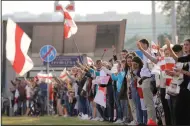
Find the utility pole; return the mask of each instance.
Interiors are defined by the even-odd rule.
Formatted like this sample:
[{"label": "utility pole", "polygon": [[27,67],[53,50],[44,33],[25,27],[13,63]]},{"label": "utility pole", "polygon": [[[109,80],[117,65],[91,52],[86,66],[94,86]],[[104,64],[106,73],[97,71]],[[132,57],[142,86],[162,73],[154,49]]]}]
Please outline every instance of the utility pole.
[{"label": "utility pole", "polygon": [[154,41],[157,45],[158,43],[157,44],[156,30],[156,18],[155,5],[155,1],[152,1],[152,37],[153,43]]},{"label": "utility pole", "polygon": [[171,16],[172,14],[171,18],[172,28],[172,42],[173,44],[177,44],[179,42],[176,41],[177,35],[177,31],[176,18],[176,14],[175,1],[171,1],[172,3]]}]

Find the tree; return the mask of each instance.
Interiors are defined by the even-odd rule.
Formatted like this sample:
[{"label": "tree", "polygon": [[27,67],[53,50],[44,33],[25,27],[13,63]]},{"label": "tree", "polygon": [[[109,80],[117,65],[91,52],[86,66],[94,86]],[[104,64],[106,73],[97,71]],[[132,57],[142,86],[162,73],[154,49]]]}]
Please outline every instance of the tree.
[{"label": "tree", "polygon": [[[190,1],[176,1],[176,9],[177,13],[176,11],[177,16],[176,14],[177,30],[178,38],[180,42],[184,40],[186,37],[190,37]],[[162,13],[166,15],[170,18],[171,18],[172,2],[173,1],[162,1],[161,3]]]},{"label": "tree", "polygon": [[[136,34],[130,38],[126,40],[124,47],[124,48],[132,50],[135,49],[137,49],[136,42],[141,39],[143,38],[143,37],[137,34]],[[149,40],[149,39],[148,38],[148,40]]]},{"label": "tree", "polygon": [[170,37],[172,36],[166,33],[158,35],[157,39],[160,47],[163,47],[161,46],[165,45],[165,37],[169,38],[171,40],[172,37]]}]

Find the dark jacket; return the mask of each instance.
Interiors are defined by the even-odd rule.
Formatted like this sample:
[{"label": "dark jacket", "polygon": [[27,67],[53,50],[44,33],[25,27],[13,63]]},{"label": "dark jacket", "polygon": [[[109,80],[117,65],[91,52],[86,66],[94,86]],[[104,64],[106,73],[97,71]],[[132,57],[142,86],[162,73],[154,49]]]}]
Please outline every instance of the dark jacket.
[{"label": "dark jacket", "polygon": [[82,91],[82,89],[87,79],[86,75],[85,77],[84,75],[83,77],[80,81],[76,81],[76,82],[78,86],[78,93],[76,94],[80,95]]},{"label": "dark jacket", "polygon": [[180,57],[178,58],[178,62],[184,62],[182,63],[186,62],[190,62],[190,53],[189,55]]},{"label": "dark jacket", "polygon": [[119,99],[122,100],[127,100],[127,83],[126,76],[127,72],[125,72],[125,75],[122,85],[119,95]]}]

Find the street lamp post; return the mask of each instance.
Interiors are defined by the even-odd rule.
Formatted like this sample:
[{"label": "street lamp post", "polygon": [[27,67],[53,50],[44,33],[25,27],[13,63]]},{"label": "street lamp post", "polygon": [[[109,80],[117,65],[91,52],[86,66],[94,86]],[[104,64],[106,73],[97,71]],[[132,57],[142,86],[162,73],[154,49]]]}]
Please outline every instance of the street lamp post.
[{"label": "street lamp post", "polygon": [[152,39],[155,43],[159,44],[157,43],[156,30],[156,19],[155,6],[155,1],[152,1]]},{"label": "street lamp post", "polygon": [[177,31],[176,18],[176,14],[175,1],[171,1],[172,3],[171,16],[172,14],[171,18],[172,28],[172,42],[173,44],[177,44],[178,42],[176,40],[177,35]]}]

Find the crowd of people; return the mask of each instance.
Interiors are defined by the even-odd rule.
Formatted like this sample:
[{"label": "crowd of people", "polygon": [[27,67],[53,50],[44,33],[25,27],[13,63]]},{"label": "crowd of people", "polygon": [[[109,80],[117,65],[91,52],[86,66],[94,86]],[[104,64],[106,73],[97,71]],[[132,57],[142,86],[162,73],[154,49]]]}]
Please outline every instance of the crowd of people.
[{"label": "crowd of people", "polygon": [[[113,46],[113,57],[108,61],[97,60],[94,65],[88,65],[77,62],[78,65],[74,67],[67,73],[68,78],[64,82],[58,77],[52,77],[52,83],[48,85],[50,86],[49,92],[50,106],[49,104],[50,113],[59,116],[67,117],[70,116],[77,116],[81,119],[85,120],[102,121],[108,121],[116,124],[139,125],[147,125],[150,120],[160,125],[190,125],[190,39],[185,40],[183,45],[177,45],[179,44],[172,45],[168,39],[165,39],[166,45],[161,48],[157,48],[157,53],[152,54],[149,42],[146,39],[142,39],[137,42],[138,49],[142,51],[144,57],[140,58],[135,52],[129,52],[126,50],[121,51],[121,59],[117,58],[115,49]],[[16,79],[12,81],[13,87],[11,90],[13,94],[12,105],[14,109],[15,115],[40,116],[47,114],[47,84],[36,77],[35,78],[22,80]],[[171,69],[159,70],[161,73],[152,73],[153,69],[163,57],[170,57],[175,60],[175,66]],[[104,107],[94,101],[94,99],[97,94],[98,87],[106,88],[106,107]],[[101,76],[102,72],[104,72],[106,76],[110,76],[110,79],[107,84],[97,84],[94,80],[97,76]],[[116,64],[117,72],[113,72],[112,69]],[[22,111],[24,105],[26,110]]]}]

